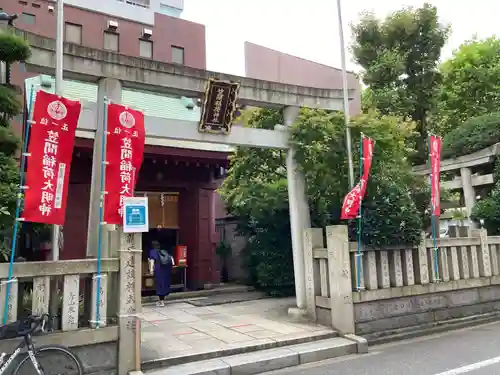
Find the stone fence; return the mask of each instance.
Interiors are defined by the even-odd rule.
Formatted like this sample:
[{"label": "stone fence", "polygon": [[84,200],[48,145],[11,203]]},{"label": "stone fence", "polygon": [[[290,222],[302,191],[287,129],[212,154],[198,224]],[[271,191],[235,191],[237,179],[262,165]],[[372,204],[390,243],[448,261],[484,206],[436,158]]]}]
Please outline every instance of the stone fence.
[{"label": "stone fence", "polygon": [[[485,229],[471,231],[471,237],[437,239],[437,262],[435,256],[433,241],[423,235],[418,246],[397,246],[380,249],[366,248],[362,252],[359,272],[356,252],[357,244],[348,241],[347,225],[326,227],[326,248],[322,229],[307,229],[304,234],[307,306],[308,313],[315,320],[323,324],[331,325],[342,333],[354,333],[371,337],[379,337],[412,327],[416,328],[449,320],[500,311],[500,270],[499,261],[500,237],[488,236]],[[435,268],[437,264],[439,279],[436,278]]]},{"label": "stone fence", "polygon": [[[46,335],[37,335],[33,338],[37,346],[51,344],[60,344],[73,347],[82,360],[86,371],[102,373],[115,372],[119,375],[124,375],[137,368],[140,363],[138,356],[138,345],[140,345],[140,329],[138,316],[141,312],[141,244],[140,235],[135,234],[127,235],[122,234],[117,258],[101,259],[101,277],[97,277],[97,259],[89,259],[40,262],[28,262],[14,263],[14,277],[10,283],[7,320],[13,322],[20,318],[33,314],[38,315],[54,311],[57,318],[53,331]],[[2,263],[0,267],[0,318],[3,318],[8,275],[9,263]],[[0,352],[12,353],[19,342],[19,338],[0,341]],[[98,284],[100,278],[99,324],[97,328],[96,300]]]}]

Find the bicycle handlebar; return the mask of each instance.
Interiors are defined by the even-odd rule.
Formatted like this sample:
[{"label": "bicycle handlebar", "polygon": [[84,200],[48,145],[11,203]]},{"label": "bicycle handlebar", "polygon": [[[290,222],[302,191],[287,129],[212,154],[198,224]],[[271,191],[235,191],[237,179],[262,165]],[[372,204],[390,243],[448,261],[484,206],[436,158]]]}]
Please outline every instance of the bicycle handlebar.
[{"label": "bicycle handlebar", "polygon": [[41,325],[41,331],[44,331],[49,318],[49,314],[43,314],[40,316],[32,315],[26,318],[24,324],[20,325],[18,332],[19,336],[26,336],[31,334],[38,330]]}]

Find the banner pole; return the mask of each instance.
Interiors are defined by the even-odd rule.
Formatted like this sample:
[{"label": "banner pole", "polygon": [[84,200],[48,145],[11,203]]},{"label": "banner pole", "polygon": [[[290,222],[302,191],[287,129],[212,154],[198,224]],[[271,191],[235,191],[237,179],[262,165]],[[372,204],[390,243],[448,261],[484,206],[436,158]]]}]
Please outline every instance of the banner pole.
[{"label": "banner pole", "polygon": [[103,130],[101,142],[102,149],[101,158],[101,163],[100,190],[101,194],[100,199],[99,224],[98,229],[97,256],[97,275],[95,276],[97,285],[96,290],[96,318],[95,325],[98,329],[100,325],[100,298],[101,280],[102,276],[101,271],[102,236],[103,227],[106,223],[104,221],[104,208],[106,191],[104,191],[105,187],[106,154],[107,123],[107,112],[108,102],[107,97],[104,97],[103,126]]},{"label": "banner pole", "polygon": [[361,242],[362,220],[362,198],[363,200],[362,194],[363,186],[361,186],[362,182],[363,172],[363,140],[364,136],[362,132],[361,134],[359,150],[359,161],[360,159],[359,168],[360,179],[359,194],[359,208],[357,224],[357,252],[356,256],[357,268],[357,291],[359,292],[361,289],[361,259],[362,255],[361,248]]},{"label": "banner pole", "polygon": [[434,212],[433,196],[434,194],[432,190],[433,184],[432,156],[431,141],[431,136],[430,134],[428,139],[429,155],[429,162],[431,173],[430,172],[431,184],[431,200],[430,204],[431,214],[431,226],[433,241],[434,262],[435,274],[435,280],[439,282],[439,271],[438,252],[436,234],[436,218]]},{"label": "banner pole", "polygon": [[13,278],[13,269],[14,257],[17,244],[17,237],[19,228],[21,204],[23,199],[23,192],[26,187],[24,185],[24,172],[26,164],[27,152],[29,136],[31,124],[31,113],[33,104],[34,86],[31,84],[31,89],[29,102],[29,106],[27,110],[26,123],[26,129],[24,137],[21,161],[19,186],[17,195],[15,217],[11,247],[10,259],[9,264],[8,279],[6,283],[6,292],[4,309],[3,320],[3,325],[7,324],[9,306],[10,289]]}]

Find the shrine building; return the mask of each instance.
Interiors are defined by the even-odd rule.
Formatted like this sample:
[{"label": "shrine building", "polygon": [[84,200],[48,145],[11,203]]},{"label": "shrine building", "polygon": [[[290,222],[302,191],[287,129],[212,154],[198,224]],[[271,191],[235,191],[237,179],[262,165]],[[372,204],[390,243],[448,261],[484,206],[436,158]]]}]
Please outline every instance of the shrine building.
[{"label": "shrine building", "polygon": [[[163,247],[172,248],[178,245],[187,246],[188,261],[187,276],[181,268],[174,275],[173,284],[180,288],[198,289],[212,283],[220,283],[220,276],[215,249],[219,239],[215,229],[215,191],[228,166],[228,156],[232,149],[227,145],[174,140],[166,140],[164,145],[160,146],[146,144],[143,162],[135,192],[136,196],[148,195],[149,207],[149,221],[150,233],[143,233],[143,292],[154,289],[152,277],[147,276],[147,256],[152,240],[159,240]],[[63,232],[64,238],[59,259],[81,259],[86,257],[86,249],[92,167],[93,140],[80,137],[78,130],[70,176],[66,219]],[[120,103],[144,112],[146,116],[198,122],[201,110],[193,100],[184,97],[178,98],[123,88]],[[69,80],[64,80],[63,97],[88,103],[96,103],[98,88],[96,84]],[[24,80],[27,104],[32,91],[42,89],[49,92],[54,92],[54,78],[45,74]],[[84,104],[81,117],[87,109]]]}]

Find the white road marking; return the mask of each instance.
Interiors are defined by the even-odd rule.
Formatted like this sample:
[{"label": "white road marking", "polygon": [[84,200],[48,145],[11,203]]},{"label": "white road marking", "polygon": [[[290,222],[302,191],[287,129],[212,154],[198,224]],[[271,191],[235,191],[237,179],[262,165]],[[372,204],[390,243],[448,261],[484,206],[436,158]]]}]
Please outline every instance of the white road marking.
[{"label": "white road marking", "polygon": [[500,363],[500,357],[496,357],[484,361],[478,362],[468,365],[453,369],[434,375],[456,375],[466,373],[472,371],[495,364]]}]

